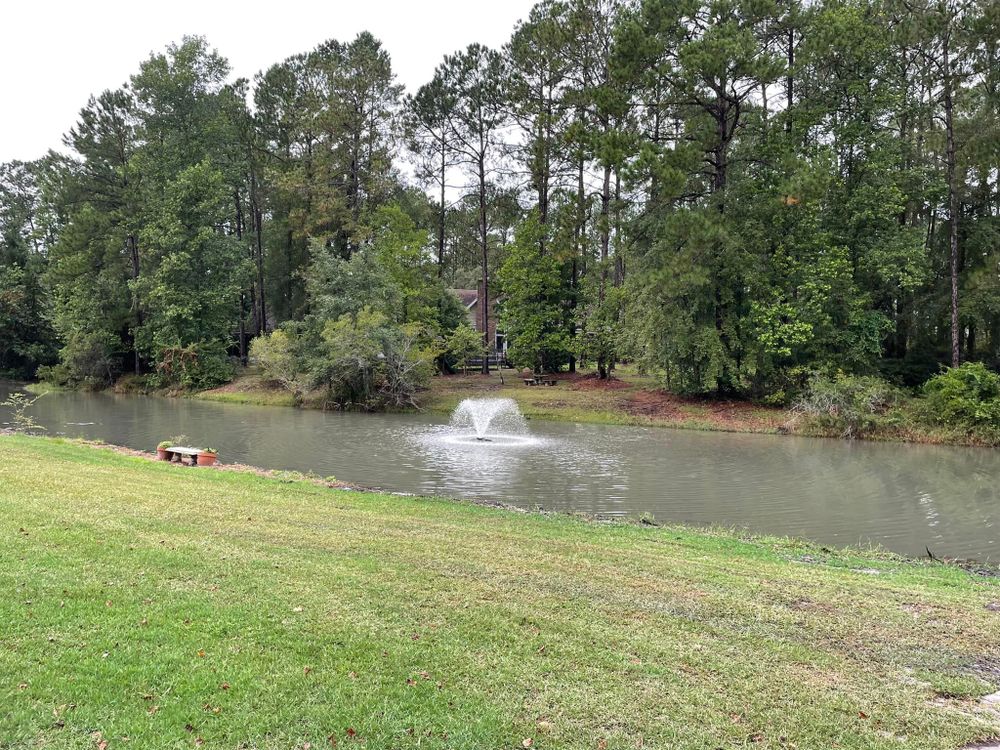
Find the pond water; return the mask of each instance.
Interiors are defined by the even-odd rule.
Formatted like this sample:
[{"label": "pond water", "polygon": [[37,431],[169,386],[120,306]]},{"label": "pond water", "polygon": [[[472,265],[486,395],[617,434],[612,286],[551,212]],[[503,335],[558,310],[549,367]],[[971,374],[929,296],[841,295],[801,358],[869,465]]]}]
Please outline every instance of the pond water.
[{"label": "pond water", "polygon": [[[575,511],[611,516],[635,516],[651,512],[657,521],[745,527],[763,533],[796,535],[832,545],[878,544],[904,554],[923,555],[927,546],[937,555],[996,561],[1000,556],[1000,502],[996,481],[1000,473],[1000,450],[895,444],[530,421],[528,440],[494,443],[455,439],[446,418],[426,415],[384,415],[337,413],[107,394],[51,393],[39,400],[31,412],[49,434],[91,438],[151,451],[160,440],[184,433],[192,444],[217,446],[223,461],[336,476],[341,481],[402,492],[494,499],[529,508]],[[0,401],[13,385],[0,383]],[[0,424],[9,416],[0,406]]]}]

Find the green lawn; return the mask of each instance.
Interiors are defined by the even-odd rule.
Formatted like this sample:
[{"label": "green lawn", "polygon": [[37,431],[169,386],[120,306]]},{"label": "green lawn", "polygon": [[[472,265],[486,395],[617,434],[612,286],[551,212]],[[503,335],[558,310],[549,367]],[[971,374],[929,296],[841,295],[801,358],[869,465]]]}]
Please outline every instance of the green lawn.
[{"label": "green lawn", "polygon": [[0,436],[0,748],[307,748],[523,748],[920,748],[944,750],[1000,733],[1000,718],[974,700],[1000,687],[1000,613],[987,606],[1000,601],[1000,582],[952,567],[857,552],[831,552],[789,540],[751,540],[730,533],[602,524],[566,517],[525,514],[454,502],[334,490],[306,482],[282,482],[247,473],[184,468],[52,440]]}]

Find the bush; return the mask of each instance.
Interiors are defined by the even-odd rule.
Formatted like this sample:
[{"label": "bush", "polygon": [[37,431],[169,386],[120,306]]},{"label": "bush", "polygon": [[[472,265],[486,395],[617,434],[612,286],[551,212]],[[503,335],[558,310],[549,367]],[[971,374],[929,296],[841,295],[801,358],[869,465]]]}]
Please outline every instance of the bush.
[{"label": "bush", "polygon": [[39,367],[38,378],[59,386],[101,388],[111,385],[121,370],[121,360],[113,354],[113,348],[117,342],[111,334],[99,332],[73,332],[60,352],[60,362],[50,367]]},{"label": "bush", "polygon": [[268,335],[264,335],[254,339],[250,347],[250,360],[259,366],[262,378],[267,383],[280,386],[296,394],[301,393],[300,376],[300,366],[296,350],[294,335],[284,330],[279,329]]},{"label": "bush", "polygon": [[167,347],[161,350],[156,367],[156,373],[148,378],[152,384],[163,387],[179,387],[191,389],[200,389],[211,388],[230,381],[234,377],[235,368],[227,353],[224,345],[220,342],[202,342],[184,347],[180,346]]},{"label": "bush", "polygon": [[844,437],[851,438],[873,433],[888,422],[887,416],[897,402],[898,393],[891,385],[876,377],[839,374],[835,377],[815,376],[810,380],[805,393],[794,404],[793,413],[824,431],[835,431]]},{"label": "bush", "polygon": [[465,373],[468,368],[468,362],[472,359],[484,356],[485,348],[482,335],[465,322],[453,330],[446,340],[447,352],[454,357],[455,361],[460,362]]},{"label": "bush", "polygon": [[956,368],[950,368],[930,379],[923,387],[925,398],[921,410],[924,419],[932,423],[972,429],[1000,430],[1000,375],[980,363],[968,362]]},{"label": "bush", "polygon": [[324,325],[319,353],[308,362],[308,369],[312,386],[325,388],[327,401],[341,408],[351,407],[369,409],[416,407],[416,393],[425,386],[433,371],[433,361],[440,352],[432,344],[432,338],[419,326],[398,326],[390,324],[383,315],[364,310],[354,319],[348,315]]}]

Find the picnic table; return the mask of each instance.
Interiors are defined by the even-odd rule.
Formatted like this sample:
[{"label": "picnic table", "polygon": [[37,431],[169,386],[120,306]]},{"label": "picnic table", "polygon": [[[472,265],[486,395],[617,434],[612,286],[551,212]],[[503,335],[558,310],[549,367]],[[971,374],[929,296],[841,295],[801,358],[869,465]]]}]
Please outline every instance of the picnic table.
[{"label": "picnic table", "polygon": [[554,378],[548,378],[541,376],[535,376],[531,378],[523,378],[524,384],[528,386],[555,386],[558,381]]}]

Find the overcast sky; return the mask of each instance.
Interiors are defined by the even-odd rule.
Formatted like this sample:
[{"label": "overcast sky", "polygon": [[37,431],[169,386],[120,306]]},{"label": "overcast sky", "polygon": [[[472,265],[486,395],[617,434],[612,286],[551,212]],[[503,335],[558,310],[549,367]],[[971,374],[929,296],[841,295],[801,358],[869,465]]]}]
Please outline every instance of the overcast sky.
[{"label": "overcast sky", "polygon": [[477,41],[497,48],[507,40],[516,20],[526,17],[535,0],[422,0],[411,2],[404,0],[283,0],[234,2],[179,0],[156,2],[113,0],[66,1],[42,0],[12,0],[3,2],[3,38],[0,55],[0,161],[37,159],[49,148],[61,146],[61,137],[73,124],[88,96],[123,84],[145,58],[186,34],[204,35],[230,62],[235,77],[248,77],[272,64],[332,37],[347,42],[362,30],[370,30],[389,51],[399,80],[411,91],[429,79],[442,57]]}]

